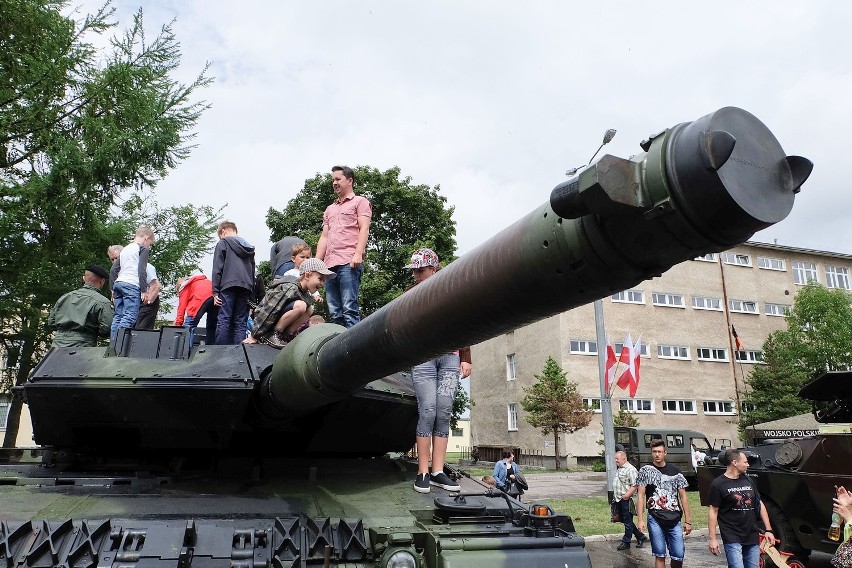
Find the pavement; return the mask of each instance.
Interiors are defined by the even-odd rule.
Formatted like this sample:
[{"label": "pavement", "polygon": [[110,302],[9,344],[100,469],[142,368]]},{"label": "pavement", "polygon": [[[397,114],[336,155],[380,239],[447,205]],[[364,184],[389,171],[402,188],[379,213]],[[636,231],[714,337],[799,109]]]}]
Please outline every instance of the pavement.
[{"label": "pavement", "polygon": [[[602,472],[554,473],[538,473],[525,469],[524,474],[530,487],[523,497],[525,502],[543,499],[606,496],[606,474]],[[655,560],[651,552],[650,541],[641,549],[635,548],[635,542],[629,550],[619,551],[615,548],[620,544],[623,532],[616,534],[584,536],[593,567],[612,566],[618,568],[653,568]],[[716,556],[709,552],[708,529],[697,529],[685,538],[685,556],[684,565],[692,567],[726,567],[727,563],[724,554]],[[809,568],[831,568],[830,555],[822,553],[813,552],[808,563]],[[772,562],[768,560],[767,568],[772,567]]]}]

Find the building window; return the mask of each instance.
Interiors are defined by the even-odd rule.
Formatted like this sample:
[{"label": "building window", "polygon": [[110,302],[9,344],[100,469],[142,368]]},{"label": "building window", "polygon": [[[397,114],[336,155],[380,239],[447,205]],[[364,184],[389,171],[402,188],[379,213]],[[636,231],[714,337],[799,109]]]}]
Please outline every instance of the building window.
[{"label": "building window", "polygon": [[595,341],[585,340],[576,340],[572,339],[570,342],[570,354],[597,355],[597,345]]},{"label": "building window", "polygon": [[765,303],[765,314],[771,316],[785,316],[789,314],[791,306],[786,304],[779,304]]},{"label": "building window", "polygon": [[729,308],[731,312],[758,314],[757,302],[753,301],[731,299],[729,302]]},{"label": "building window", "polygon": [[747,413],[752,412],[756,409],[753,403],[748,401],[741,401],[740,406],[740,411],[743,413]]},{"label": "building window", "polygon": [[818,282],[818,278],[817,267],[815,263],[798,261],[794,261],[792,266],[793,275],[795,284],[804,285],[811,281]]},{"label": "building window", "polygon": [[716,260],[716,254],[714,253],[709,253],[704,255],[696,257],[694,260],[700,261],[711,262],[715,262]]},{"label": "building window", "polygon": [[654,305],[661,306],[685,308],[683,295],[679,294],[659,293],[652,293],[652,301]]},{"label": "building window", "polygon": [[[640,343],[640,356],[647,357],[649,356],[649,349],[647,343]],[[615,343],[613,347],[615,352],[616,356],[620,355],[624,347],[624,343]]]},{"label": "building window", "polygon": [[783,259],[763,257],[758,257],[758,267],[764,269],[781,271],[785,271],[785,262]]},{"label": "building window", "polygon": [[717,401],[703,401],[703,410],[705,415],[734,415],[733,401]]},{"label": "building window", "polygon": [[657,354],[659,358],[666,359],[673,359],[688,360],[690,359],[689,348],[685,346],[665,345],[657,345]]},{"label": "building window", "polygon": [[516,373],[516,358],[515,354],[507,355],[506,369],[507,375],[507,380],[515,380],[517,376]]},{"label": "building window", "polygon": [[507,405],[508,417],[508,431],[517,431],[517,404],[513,403]]},{"label": "building window", "polygon": [[736,354],[736,358],[737,362],[744,363],[764,363],[764,356],[763,352],[758,350],[754,350],[740,351],[739,350],[735,352]]},{"label": "building window", "polygon": [[722,254],[722,262],[726,264],[732,265],[747,266],[752,266],[750,256],[746,254],[734,253],[727,252]]},{"label": "building window", "polygon": [[619,399],[619,408],[628,412],[643,413],[654,413],[654,401],[651,399],[641,399],[634,398],[630,399]]},{"label": "building window", "polygon": [[462,428],[454,428],[456,429],[452,429],[452,436],[455,437],[463,437],[464,435],[464,429]]},{"label": "building window", "polygon": [[709,310],[722,311],[721,304],[721,298],[711,297],[702,297],[694,296],[692,299],[692,307],[695,309]]},{"label": "building window", "polygon": [[727,350],[726,348],[719,348],[699,347],[697,350],[697,359],[703,361],[713,361],[726,362],[728,361]]},{"label": "building window", "polygon": [[629,303],[644,304],[644,292],[639,290],[627,290],[612,295],[611,298],[613,302],[620,302]]},{"label": "building window", "polygon": [[8,413],[11,406],[11,402],[7,400],[0,399],[0,429],[5,429],[7,424]]},{"label": "building window", "polygon": [[583,406],[585,410],[591,410],[595,413],[601,413],[601,398],[592,398],[588,397],[583,399]]},{"label": "building window", "polygon": [[663,413],[675,413],[696,414],[695,407],[695,400],[663,400],[662,403]]},{"label": "building window", "polygon": [[848,268],[832,266],[825,266],[826,280],[826,284],[828,288],[836,288],[848,290],[850,289],[850,285],[849,272]]}]

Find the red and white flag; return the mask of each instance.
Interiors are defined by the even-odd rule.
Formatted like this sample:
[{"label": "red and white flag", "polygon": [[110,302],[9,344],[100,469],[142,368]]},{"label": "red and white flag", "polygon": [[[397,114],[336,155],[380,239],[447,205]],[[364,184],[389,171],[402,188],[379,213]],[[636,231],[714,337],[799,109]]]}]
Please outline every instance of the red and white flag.
[{"label": "red and white flag", "polygon": [[609,393],[614,380],[615,366],[617,361],[615,355],[613,347],[612,347],[607,340],[606,351],[607,355],[605,369],[605,391]]},{"label": "red and white flag", "polygon": [[627,368],[619,377],[616,384],[623,389],[629,389],[629,397],[634,398],[638,388],[639,378],[641,347],[641,338],[633,345],[631,334],[628,334],[619,361],[627,364]]}]

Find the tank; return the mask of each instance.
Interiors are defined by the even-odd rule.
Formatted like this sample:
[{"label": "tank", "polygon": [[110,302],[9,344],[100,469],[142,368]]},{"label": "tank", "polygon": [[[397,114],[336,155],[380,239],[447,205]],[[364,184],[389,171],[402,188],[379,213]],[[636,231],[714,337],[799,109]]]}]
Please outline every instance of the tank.
[{"label": "tank", "polygon": [[[35,442],[50,449],[41,457],[14,460],[2,467],[0,549],[12,566],[292,566],[325,565],[409,567],[524,565],[582,568],[591,563],[569,515],[541,505],[521,503],[453,469],[462,492],[417,494],[412,487],[416,465],[391,455],[411,448],[418,410],[407,368],[463,345],[470,345],[633,286],[685,260],[741,244],[755,232],[785,218],[813,165],[804,158],[786,155],[769,129],[745,110],[729,107],[665,130],[641,142],[642,152],[626,159],[608,155],[557,186],[545,203],[458,260],[348,330],[328,323],[311,327],[280,351],[261,345],[190,347],[183,329],[167,327],[157,331],[123,330],[115,348],[53,348],[15,392],[30,408]],[[536,289],[535,302],[517,301]]]},{"label": "tank", "polygon": [[[748,476],[752,479],[766,506],[775,535],[781,542],[777,549],[793,555],[792,561],[805,566],[812,550],[829,553],[835,552],[839,542],[828,539],[827,533],[831,523],[833,499],[836,486],[852,487],[852,471],[849,466],[852,461],[852,371],[835,371],[825,373],[804,386],[799,393],[801,397],[812,401],[814,416],[822,424],[817,435],[793,438],[742,448],[749,461]],[[697,469],[702,504],[706,507],[710,483],[726,469],[717,462]]]}]

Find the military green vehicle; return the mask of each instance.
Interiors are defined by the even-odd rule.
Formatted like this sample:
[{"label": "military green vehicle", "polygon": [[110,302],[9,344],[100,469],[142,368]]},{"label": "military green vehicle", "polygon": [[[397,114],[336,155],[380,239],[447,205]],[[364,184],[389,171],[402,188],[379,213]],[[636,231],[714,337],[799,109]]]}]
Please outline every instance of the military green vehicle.
[{"label": "military green vehicle", "polygon": [[[803,387],[798,396],[813,401],[814,417],[822,423],[821,434],[743,448],[749,460],[748,476],[752,479],[766,506],[775,535],[781,542],[778,550],[794,555],[787,563],[793,566],[805,566],[812,550],[833,554],[839,543],[827,537],[831,519],[835,486],[852,487],[852,371],[826,372]],[[718,463],[697,469],[702,502],[706,507],[710,482],[724,471],[725,465]]]},{"label": "military green vehicle", "polygon": [[703,433],[697,431],[678,428],[650,428],[614,427],[614,441],[627,452],[628,461],[638,469],[642,466],[652,462],[651,445],[653,440],[663,440],[666,445],[666,462],[676,466],[682,473],[692,487],[697,487],[696,468],[699,460],[695,456],[696,451],[700,452],[704,460],[711,460],[717,456],[724,445],[730,446],[730,440],[724,440],[719,449],[712,445]]},{"label": "military green vehicle", "polygon": [[[243,567],[369,566],[382,568],[535,566],[581,568],[590,566],[589,556],[568,515],[537,504],[524,504],[461,474],[458,495],[437,489],[426,495],[413,491],[415,464],[387,456],[411,448],[418,410],[409,377],[400,371],[460,346],[472,344],[630,287],[686,259],[735,246],[786,216],[813,165],[804,158],[786,155],[772,133],[750,113],[729,107],[653,135],[641,143],[643,152],[626,160],[608,155],[554,189],[548,202],[349,330],[329,324],[309,328],[280,351],[260,345],[190,347],[182,329],[124,330],[116,348],[53,348],[16,393],[30,406],[35,442],[50,449],[43,463],[8,462],[0,471],[0,551],[9,566],[186,567],[236,566]],[[516,301],[536,289],[536,302]]]}]

